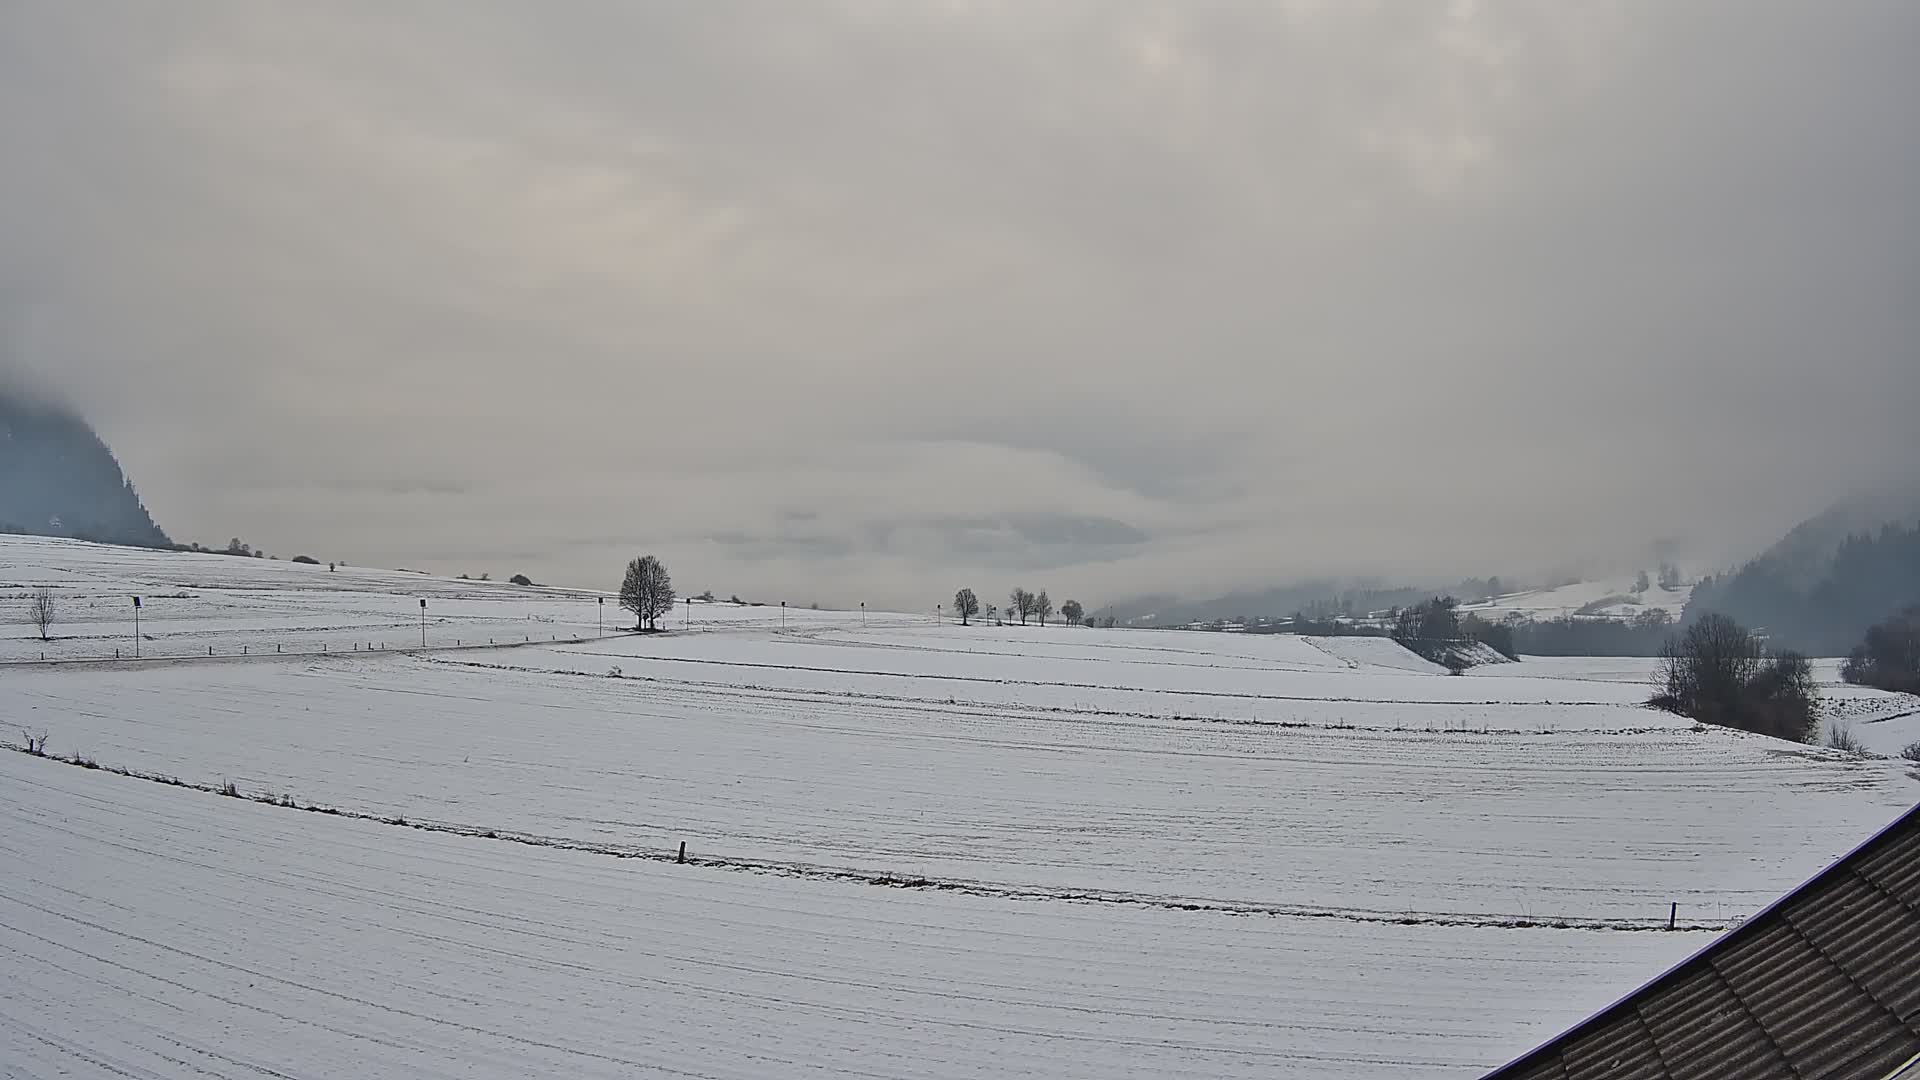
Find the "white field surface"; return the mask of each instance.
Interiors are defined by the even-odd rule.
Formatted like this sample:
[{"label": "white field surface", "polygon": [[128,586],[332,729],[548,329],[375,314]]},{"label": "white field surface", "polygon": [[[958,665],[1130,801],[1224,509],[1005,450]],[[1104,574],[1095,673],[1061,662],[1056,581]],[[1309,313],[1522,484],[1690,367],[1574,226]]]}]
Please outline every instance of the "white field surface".
[{"label": "white field surface", "polygon": [[[1904,749],[1920,742],[1920,696],[1890,692],[1847,684],[1839,677],[1840,660],[1823,658],[1812,663],[1821,694],[1823,737],[1839,728],[1851,733],[1869,753],[1891,758],[1900,756]],[[1553,657],[1527,659],[1518,666],[1470,670],[1469,674],[1480,679],[1490,674],[1509,678],[1516,672],[1584,682],[1616,682],[1636,687],[1636,694],[1643,699],[1655,686],[1659,661],[1652,658]]]},{"label": "white field surface", "polygon": [[0,766],[0,984],[0,1071],[10,1076],[488,1078],[613,1077],[1285,1077],[1474,1076],[1697,949],[1709,935],[1408,926],[1232,916],[1085,903],[1031,902],[722,871],[439,834],[270,807],[4,753]]},{"label": "white field surface", "polygon": [[1920,744],[1920,696],[1849,685],[1839,679],[1839,660],[1815,662],[1815,671],[1821,682],[1825,733],[1840,727],[1850,733],[1867,752],[1888,757],[1899,757],[1905,748]]},{"label": "white field surface", "polygon": [[[422,643],[421,599],[426,599],[426,643],[435,648],[593,637],[603,625],[614,629],[633,622],[608,593],[440,578],[406,571],[327,566],[199,553],[156,552],[37,537],[0,536],[0,660],[86,661],[135,655],[133,596],[142,596],[140,654],[144,658],[256,655],[418,649]],[[691,608],[693,626],[778,627],[782,621],[778,603],[764,607],[695,603]],[[59,616],[46,643],[24,622],[26,600],[39,586],[51,589]],[[787,619],[794,628],[846,620],[845,615],[793,609]],[[682,603],[669,622],[681,628],[690,608]]]},{"label": "white field surface", "polygon": [[[83,636],[63,662],[0,664],[0,737],[45,730],[51,752],[208,788],[203,791],[0,753],[0,859],[24,872],[0,881],[0,1060],[27,1073],[336,1076],[696,1075],[1474,1076],[1619,996],[1838,857],[1920,797],[1910,766],[1701,728],[1644,709],[1643,660],[1531,661],[1456,679],[1374,640],[939,625],[926,617],[817,613],[696,605],[692,632],[603,638],[567,619],[588,595],[0,537],[0,580],[31,585],[71,562],[70,595],[176,591],[208,603],[178,634],[366,635],[380,606],[424,595],[461,630],[554,618],[576,643],[314,655],[82,663]],[[210,795],[225,784],[343,812],[326,816]],[[1656,931],[1677,901],[1682,932]],[[683,840],[695,865],[669,861]]]}]

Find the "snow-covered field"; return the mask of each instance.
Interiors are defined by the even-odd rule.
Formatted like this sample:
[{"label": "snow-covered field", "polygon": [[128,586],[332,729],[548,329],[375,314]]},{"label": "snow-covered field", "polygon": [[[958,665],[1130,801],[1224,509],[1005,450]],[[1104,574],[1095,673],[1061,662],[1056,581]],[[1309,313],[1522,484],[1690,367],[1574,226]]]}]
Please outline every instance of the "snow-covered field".
[{"label": "snow-covered field", "polygon": [[[1635,660],[1533,660],[1455,679],[1381,640],[942,625],[925,616],[793,611],[694,604],[691,626],[663,636],[598,635],[595,595],[0,537],[0,599],[58,581],[68,611],[130,595],[180,594],[142,662],[95,662],[109,622],[75,622],[55,664],[15,619],[0,644],[0,734],[47,732],[49,749],[108,769],[0,754],[0,894],[0,1063],[22,1073],[341,1076],[685,1075],[1048,1076],[1474,1076],[1634,987],[1810,875],[1920,798],[1912,766],[1702,728],[1641,708],[1651,665]],[[240,793],[341,810],[324,815],[212,794],[230,781]],[[302,655],[218,644],[300,636]],[[418,650],[420,596],[429,599],[431,649]],[[1860,716],[1898,702],[1857,692]]]},{"label": "snow-covered field", "polygon": [[676,866],[435,834],[248,803],[7,754],[0,756],[0,891],[0,1071],[12,1076],[537,1077],[1288,1077],[1469,1076],[1679,959],[1707,935],[1384,925],[990,898]]},{"label": "snow-covered field", "polygon": [[[144,659],[418,649],[424,644],[437,649],[590,638],[633,622],[608,593],[432,577],[405,571],[315,565],[199,553],[152,552],[40,537],[0,536],[0,605],[12,610],[6,619],[14,633],[0,633],[0,660],[76,661],[135,656],[134,596],[141,597],[139,653]],[[763,607],[697,603],[678,607],[666,626],[778,628],[784,618],[777,602]],[[47,642],[24,626],[24,605],[33,588],[50,587],[58,616]],[[784,615],[793,628],[846,621],[846,614],[794,609]],[[930,615],[892,618],[931,622]]]}]

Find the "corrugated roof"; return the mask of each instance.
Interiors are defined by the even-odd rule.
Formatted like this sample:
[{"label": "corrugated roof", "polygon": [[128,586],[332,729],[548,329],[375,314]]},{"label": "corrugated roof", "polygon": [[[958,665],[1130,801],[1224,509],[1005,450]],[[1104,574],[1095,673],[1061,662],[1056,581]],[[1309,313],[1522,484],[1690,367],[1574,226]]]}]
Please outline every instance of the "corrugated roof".
[{"label": "corrugated roof", "polygon": [[1885,1080],[1908,1077],[1920,1048],[1920,805],[1804,885],[1643,988],[1531,1053],[1488,1075],[1487,1080]]}]

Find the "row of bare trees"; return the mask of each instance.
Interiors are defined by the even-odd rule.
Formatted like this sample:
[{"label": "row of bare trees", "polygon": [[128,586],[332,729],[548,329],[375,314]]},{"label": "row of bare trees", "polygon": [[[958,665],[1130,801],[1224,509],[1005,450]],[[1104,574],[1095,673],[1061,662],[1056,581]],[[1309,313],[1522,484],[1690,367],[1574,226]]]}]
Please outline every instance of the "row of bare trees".
[{"label": "row of bare trees", "polygon": [[[1021,625],[1026,625],[1029,619],[1036,619],[1042,627],[1055,613],[1055,606],[1044,589],[1036,595],[1021,587],[1015,587],[1010,594],[1008,606],[1005,610],[1008,619],[1018,616]],[[954,596],[954,610],[961,617],[963,625],[969,625],[971,620],[982,615],[984,608],[972,588],[962,588]],[[1057,609],[1059,614],[1069,625],[1078,625],[1084,620],[1084,608],[1077,600],[1068,600]],[[987,616],[992,617],[994,610],[990,605],[984,609]]]}]

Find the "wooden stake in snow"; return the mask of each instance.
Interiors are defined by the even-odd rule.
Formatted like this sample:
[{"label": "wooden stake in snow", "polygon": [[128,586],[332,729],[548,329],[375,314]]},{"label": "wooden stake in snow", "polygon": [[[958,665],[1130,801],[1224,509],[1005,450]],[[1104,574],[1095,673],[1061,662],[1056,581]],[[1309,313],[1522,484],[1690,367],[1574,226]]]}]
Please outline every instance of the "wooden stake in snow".
[{"label": "wooden stake in snow", "polygon": [[679,846],[676,862],[683,865],[686,861],[686,841],[681,841]]}]

